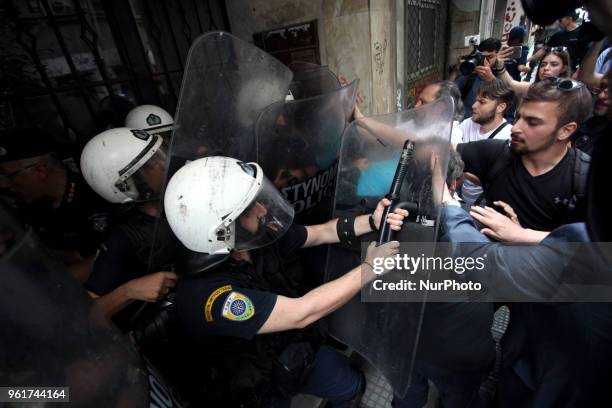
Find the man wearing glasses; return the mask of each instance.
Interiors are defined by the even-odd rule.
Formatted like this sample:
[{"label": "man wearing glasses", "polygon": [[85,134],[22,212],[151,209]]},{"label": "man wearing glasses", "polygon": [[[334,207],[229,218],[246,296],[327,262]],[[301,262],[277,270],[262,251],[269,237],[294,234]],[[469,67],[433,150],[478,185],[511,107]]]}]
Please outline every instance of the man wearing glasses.
[{"label": "man wearing glasses", "polygon": [[45,245],[50,249],[65,263],[78,279],[84,280],[88,272],[99,244],[105,238],[108,228],[110,207],[92,191],[79,174],[71,171],[52,153],[54,149],[51,136],[34,127],[4,131],[0,137],[0,195],[15,206],[25,221],[33,227]]},{"label": "man wearing glasses", "polygon": [[608,76],[604,76],[600,83],[599,87],[595,88],[591,88],[591,92],[595,95],[595,102],[593,110],[593,114],[576,132],[572,137],[572,142],[573,146],[592,156],[593,148],[597,139],[605,133],[608,121],[607,116],[610,103],[608,87],[609,83]]}]

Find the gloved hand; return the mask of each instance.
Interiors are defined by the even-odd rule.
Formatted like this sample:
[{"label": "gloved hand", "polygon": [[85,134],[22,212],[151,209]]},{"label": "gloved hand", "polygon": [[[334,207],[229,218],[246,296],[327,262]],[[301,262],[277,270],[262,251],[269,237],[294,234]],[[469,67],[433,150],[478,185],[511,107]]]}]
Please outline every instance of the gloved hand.
[{"label": "gloved hand", "polygon": [[[399,251],[399,241],[391,241],[377,247],[375,242],[373,242],[368,246],[364,263],[364,270],[373,272],[364,274],[372,279],[377,276],[381,275],[395,268],[386,268],[385,263],[392,264],[390,261],[385,262],[385,260],[385,259],[394,257]],[[396,265],[393,261],[392,265]]]}]

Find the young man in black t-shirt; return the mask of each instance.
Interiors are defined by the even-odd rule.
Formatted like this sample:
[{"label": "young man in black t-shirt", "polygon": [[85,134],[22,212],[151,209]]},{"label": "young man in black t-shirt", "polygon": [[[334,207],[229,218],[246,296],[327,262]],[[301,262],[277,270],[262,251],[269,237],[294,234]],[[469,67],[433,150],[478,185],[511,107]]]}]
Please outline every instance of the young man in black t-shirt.
[{"label": "young man in black t-shirt", "polygon": [[563,224],[585,220],[584,197],[577,193],[576,178],[576,160],[588,161],[588,157],[578,152],[569,145],[570,137],[591,112],[591,96],[585,85],[576,81],[559,79],[542,81],[531,86],[520,107],[512,131],[511,143],[509,149],[506,141],[486,140],[458,145],[457,149],[463,159],[468,176],[479,181],[484,188],[486,201],[490,206],[501,201],[514,209],[521,225],[511,222],[501,223],[498,217],[494,217],[493,210],[472,207],[471,215],[490,228],[483,231],[495,239],[506,241],[538,242],[546,236],[549,231]]}]

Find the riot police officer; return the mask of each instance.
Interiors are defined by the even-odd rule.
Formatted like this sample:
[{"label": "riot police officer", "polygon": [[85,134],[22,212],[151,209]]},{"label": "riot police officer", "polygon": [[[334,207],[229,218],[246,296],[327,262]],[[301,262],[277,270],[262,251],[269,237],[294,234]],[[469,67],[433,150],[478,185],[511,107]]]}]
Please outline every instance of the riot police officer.
[{"label": "riot police officer", "polygon": [[[171,240],[153,242],[155,227],[164,229],[164,224],[158,222],[160,212],[158,199],[163,186],[166,162],[161,135],[151,135],[145,131],[125,128],[118,128],[105,131],[91,139],[85,147],[81,156],[81,166],[84,178],[99,195],[109,202],[133,205],[123,215],[111,232],[94,264],[91,275],[84,285],[96,300],[98,305],[107,316],[114,316],[115,323],[125,330],[131,327],[130,320],[142,305],[138,301],[155,302],[169,292],[176,284],[177,276],[171,270],[174,257],[178,255],[178,242]],[[169,239],[172,234],[165,234]]]},{"label": "riot police officer", "polygon": [[[295,287],[285,274],[283,261],[292,252],[300,248],[342,241],[349,243],[379,224],[386,201],[380,203],[372,216],[364,215],[354,218],[334,219],[323,224],[303,227],[293,223],[294,210],[264,175],[259,165],[224,157],[209,157],[193,161],[176,172],[168,183],[164,200],[165,211],[169,224],[179,240],[190,250],[217,256],[216,267],[199,266],[202,272],[180,281],[177,290],[177,311],[183,326],[196,338],[205,343],[209,356],[208,362],[215,367],[215,375],[211,377],[224,391],[218,402],[226,406],[236,406],[246,401],[259,406],[287,406],[291,396],[297,393],[307,393],[327,398],[336,406],[346,407],[363,387],[364,379],[360,372],[350,366],[347,358],[327,346],[322,346],[323,339],[313,323],[341,306],[356,294],[364,284],[373,278],[372,261],[375,257],[386,257],[397,253],[398,245],[396,241],[377,247],[370,245],[362,268],[358,267],[341,277],[316,288],[298,298]],[[389,215],[387,222],[396,230],[400,228],[407,211],[399,209]]]},{"label": "riot police officer", "polygon": [[111,205],[96,195],[89,187],[81,175],[65,166],[54,153],[55,148],[50,135],[36,128],[20,128],[5,132],[0,140],[0,181],[5,195],[10,196],[18,208],[23,218],[34,228],[41,239],[71,270],[78,279],[82,280],[86,278],[99,245],[106,238],[111,220]]}]

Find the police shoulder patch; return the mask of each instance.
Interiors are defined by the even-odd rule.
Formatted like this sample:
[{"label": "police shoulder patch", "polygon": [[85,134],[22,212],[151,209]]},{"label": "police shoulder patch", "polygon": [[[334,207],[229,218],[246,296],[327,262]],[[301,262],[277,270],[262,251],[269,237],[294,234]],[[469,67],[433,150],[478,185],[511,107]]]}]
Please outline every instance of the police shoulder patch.
[{"label": "police shoulder patch", "polygon": [[234,321],[246,321],[255,315],[255,309],[253,303],[248,297],[236,291],[232,291],[227,297],[221,311],[222,317]]},{"label": "police shoulder patch", "polygon": [[205,304],[205,319],[207,322],[211,322],[214,320],[212,314],[212,308],[214,304],[218,297],[224,293],[232,290],[231,285],[226,285],[218,288],[210,294]]}]

